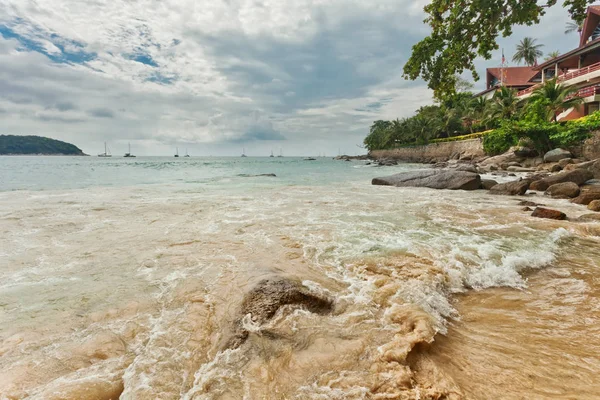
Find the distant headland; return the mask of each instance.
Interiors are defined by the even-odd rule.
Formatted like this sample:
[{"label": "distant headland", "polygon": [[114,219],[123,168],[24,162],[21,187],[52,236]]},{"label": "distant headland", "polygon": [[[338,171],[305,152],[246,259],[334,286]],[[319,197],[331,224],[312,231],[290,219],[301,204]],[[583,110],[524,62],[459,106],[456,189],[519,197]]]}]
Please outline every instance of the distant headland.
[{"label": "distant headland", "polygon": [[72,144],[46,137],[36,136],[1,135],[0,135],[0,155],[62,155],[87,156],[79,148]]}]

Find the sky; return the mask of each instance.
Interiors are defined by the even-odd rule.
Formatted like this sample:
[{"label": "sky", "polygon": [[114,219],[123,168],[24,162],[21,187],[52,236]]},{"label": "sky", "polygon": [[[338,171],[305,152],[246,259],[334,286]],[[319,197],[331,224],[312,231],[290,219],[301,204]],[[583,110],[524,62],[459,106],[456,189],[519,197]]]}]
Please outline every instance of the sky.
[{"label": "sky", "polygon": [[[106,141],[114,156],[126,152],[128,142],[136,155],[173,155],[176,148],[195,156],[237,156],[244,151],[250,156],[274,154],[311,155],[364,154],[360,146],[373,120],[409,117],[418,107],[432,103],[432,94],[423,81],[407,81],[402,78],[402,67],[410,55],[411,47],[429,33],[422,10],[427,1],[387,0],[61,0],[0,0],[0,134],[41,135],[73,143],[89,154],[102,153]],[[509,61],[519,40],[527,35],[538,39],[546,51],[567,51],[577,46],[578,33],[563,34],[568,15],[562,7],[555,6],[537,27],[517,27],[511,37],[499,40]],[[483,77],[484,68],[500,66],[501,51],[497,51],[492,60],[478,60],[476,64]],[[483,90],[485,83],[478,81],[473,91]]]}]

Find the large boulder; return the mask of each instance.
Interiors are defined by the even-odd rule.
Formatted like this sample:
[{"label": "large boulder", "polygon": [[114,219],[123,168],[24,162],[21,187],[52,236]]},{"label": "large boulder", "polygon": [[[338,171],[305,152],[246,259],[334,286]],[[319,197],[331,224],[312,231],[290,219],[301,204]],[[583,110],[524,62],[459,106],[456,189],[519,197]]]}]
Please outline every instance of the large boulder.
[{"label": "large boulder", "polygon": [[424,187],[436,189],[467,190],[478,190],[481,186],[481,179],[479,175],[475,173],[466,171],[444,170],[445,171],[435,170],[425,170],[419,171],[401,173],[385,177],[373,178],[372,185],[381,185],[401,187]]},{"label": "large boulder", "polygon": [[547,190],[551,186],[558,183],[568,182],[572,182],[578,185],[582,185],[588,180],[593,178],[593,174],[589,171],[585,169],[578,169],[576,170],[563,172],[532,182],[529,190],[543,191]]},{"label": "large boulder", "polygon": [[489,190],[493,187],[499,184],[498,183],[498,182],[494,180],[488,179],[482,179],[481,182],[481,188],[484,189]]},{"label": "large boulder", "polygon": [[244,296],[238,315],[233,328],[233,333],[225,345],[225,348],[235,349],[245,342],[249,335],[244,323],[245,318],[249,314],[253,323],[260,325],[271,319],[281,307],[288,305],[299,307],[317,314],[325,314],[332,311],[334,304],[333,300],[322,294],[313,292],[298,281],[279,277],[263,279]]},{"label": "large boulder", "polygon": [[580,194],[575,198],[571,200],[572,203],[586,205],[595,200],[600,200],[600,185],[585,185],[580,188]]},{"label": "large boulder", "polygon": [[558,183],[550,186],[545,192],[545,194],[553,198],[573,198],[578,196],[580,192],[579,186],[575,183],[571,182],[566,182],[562,183]]},{"label": "large boulder", "polygon": [[526,147],[519,147],[514,149],[514,155],[518,157],[528,158],[532,158],[538,156],[538,152],[534,149]]},{"label": "large boulder", "polygon": [[592,211],[600,212],[600,200],[594,200],[589,203],[587,208]]},{"label": "large boulder", "polygon": [[564,171],[569,171],[582,169],[590,171],[595,179],[600,179],[600,159],[574,164],[569,164],[564,167]]},{"label": "large boulder", "polygon": [[499,184],[492,187],[489,192],[492,194],[501,195],[524,195],[527,191],[530,184],[530,180],[518,180],[520,181],[515,181]]},{"label": "large boulder", "polygon": [[544,162],[557,162],[562,159],[569,158],[573,158],[572,154],[568,151],[563,149],[558,148],[545,153],[544,158]]},{"label": "large boulder", "polygon": [[564,213],[557,210],[549,209],[541,207],[536,207],[532,214],[533,217],[544,218],[548,219],[563,220],[567,219],[567,217]]}]

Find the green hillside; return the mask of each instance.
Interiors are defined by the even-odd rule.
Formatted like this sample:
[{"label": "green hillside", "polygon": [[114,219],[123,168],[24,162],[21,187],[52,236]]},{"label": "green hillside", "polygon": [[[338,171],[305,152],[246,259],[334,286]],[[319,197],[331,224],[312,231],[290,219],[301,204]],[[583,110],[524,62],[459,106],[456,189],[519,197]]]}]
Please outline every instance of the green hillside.
[{"label": "green hillside", "polygon": [[81,156],[85,155],[79,148],[72,144],[49,138],[36,136],[0,135],[0,155],[77,155]]}]

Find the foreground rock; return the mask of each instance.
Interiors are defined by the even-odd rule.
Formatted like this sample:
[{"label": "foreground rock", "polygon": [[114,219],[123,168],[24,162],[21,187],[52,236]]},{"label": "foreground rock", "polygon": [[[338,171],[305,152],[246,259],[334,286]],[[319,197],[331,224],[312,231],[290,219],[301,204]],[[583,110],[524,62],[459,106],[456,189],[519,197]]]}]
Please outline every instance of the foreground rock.
[{"label": "foreground rock", "polygon": [[542,191],[546,191],[549,187],[555,184],[567,182],[572,182],[578,185],[582,185],[588,180],[593,178],[593,174],[589,171],[584,169],[577,169],[579,170],[568,171],[549,176],[540,180],[532,182],[530,186],[530,190]]},{"label": "foreground rock", "polygon": [[278,277],[276,278],[271,278],[260,281],[252,290],[245,295],[238,314],[238,317],[235,323],[233,335],[229,340],[225,347],[231,349],[235,349],[245,342],[249,335],[249,333],[244,327],[243,319],[249,314],[253,323],[258,325],[263,324],[272,318],[281,307],[287,305],[292,305],[300,307],[317,314],[326,314],[333,310],[334,301],[321,294],[315,293],[303,286],[300,282],[284,278]]},{"label": "foreground rock", "polygon": [[488,179],[482,179],[481,182],[481,188],[486,190],[490,190],[493,187],[499,184],[498,183],[498,182],[494,180]]},{"label": "foreground rock", "polygon": [[590,210],[598,212],[600,212],[600,200],[593,200],[593,201],[589,203],[587,208]]},{"label": "foreground rock", "polygon": [[585,162],[574,164],[569,164],[564,167],[564,171],[569,171],[578,170],[582,169],[590,171],[595,179],[600,179],[600,159],[596,160]]},{"label": "foreground rock", "polygon": [[546,153],[543,158],[545,163],[553,162],[557,162],[562,159],[568,158],[572,158],[572,154],[568,151],[563,149],[557,148]]},{"label": "foreground rock", "polygon": [[587,205],[595,200],[600,200],[600,185],[585,185],[580,188],[580,193],[578,197],[574,198],[571,202],[577,204]]},{"label": "foreground rock", "polygon": [[575,183],[571,182],[563,182],[565,183],[560,183],[552,185],[545,191],[545,194],[553,198],[560,198],[564,199],[569,198],[574,198],[578,196],[580,192],[579,186]]},{"label": "foreground rock", "polygon": [[549,209],[541,207],[536,207],[532,214],[533,217],[544,218],[548,219],[563,220],[567,219],[567,217],[564,213],[557,210]]},{"label": "foreground rock", "polygon": [[589,214],[585,214],[577,218],[577,221],[584,222],[593,222],[600,221],[600,213],[593,213]]},{"label": "foreground rock", "polygon": [[490,194],[501,195],[524,195],[527,191],[530,185],[530,180],[521,180],[519,181],[514,181],[496,185],[489,190]]},{"label": "foreground rock", "polygon": [[385,177],[373,178],[372,185],[380,185],[402,187],[424,187],[436,189],[465,190],[476,190],[481,188],[481,179],[479,175],[475,173],[466,171],[442,170],[426,170],[422,171],[418,171],[401,173]]}]

